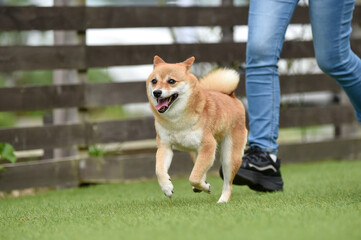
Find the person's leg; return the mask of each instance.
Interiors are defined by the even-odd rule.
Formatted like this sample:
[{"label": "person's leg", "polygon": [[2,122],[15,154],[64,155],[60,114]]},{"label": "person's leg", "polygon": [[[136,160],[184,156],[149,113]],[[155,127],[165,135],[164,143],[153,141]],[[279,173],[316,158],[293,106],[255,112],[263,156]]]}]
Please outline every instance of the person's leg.
[{"label": "person's leg", "polygon": [[310,0],[310,14],[314,43],[314,47],[317,61],[320,68],[326,73],[335,79],[343,88],[349,97],[355,109],[357,119],[361,124],[361,59],[351,51],[349,37],[350,39],[352,13],[354,8],[355,0]]},{"label": "person's leg", "polygon": [[281,1],[273,0],[250,0],[249,18],[248,20],[249,32],[247,45],[246,68],[246,90],[248,103],[249,129],[250,127],[249,142],[249,146],[256,146],[262,149],[262,151],[277,154],[278,146],[276,141],[278,137],[280,96],[280,92],[278,72],[278,64],[286,30],[298,1],[299,0],[285,0]]},{"label": "person's leg", "polygon": [[[280,162],[275,155],[278,149],[277,139],[278,135],[280,96],[280,92],[278,72],[278,64],[286,30],[298,1],[299,0],[251,0],[250,4],[248,25],[249,31],[247,46],[246,69],[246,88],[248,103],[248,111],[250,130],[250,134],[248,140],[250,147],[245,153],[245,155],[242,159],[242,164],[235,177],[233,183],[237,185],[247,185],[252,189],[258,191],[276,191],[283,190],[283,182],[280,170]],[[223,177],[221,169],[221,177]]]}]

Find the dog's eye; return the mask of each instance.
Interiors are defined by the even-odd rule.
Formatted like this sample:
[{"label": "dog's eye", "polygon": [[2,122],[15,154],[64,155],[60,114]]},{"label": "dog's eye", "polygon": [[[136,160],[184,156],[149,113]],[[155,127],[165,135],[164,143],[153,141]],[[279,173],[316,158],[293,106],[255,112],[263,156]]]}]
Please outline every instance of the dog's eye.
[{"label": "dog's eye", "polygon": [[154,78],[151,82],[153,83],[151,84],[156,84],[157,82],[156,78],[155,80]]},{"label": "dog's eye", "polygon": [[177,82],[173,79],[171,79],[167,81],[169,82],[167,83],[171,84],[175,84]]}]

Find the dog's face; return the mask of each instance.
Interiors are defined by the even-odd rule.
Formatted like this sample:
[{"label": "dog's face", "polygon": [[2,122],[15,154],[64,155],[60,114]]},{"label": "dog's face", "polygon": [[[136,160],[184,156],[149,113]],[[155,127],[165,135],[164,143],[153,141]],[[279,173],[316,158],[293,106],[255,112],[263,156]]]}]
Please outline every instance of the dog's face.
[{"label": "dog's face", "polygon": [[154,62],[154,68],[147,80],[147,92],[149,100],[151,104],[159,114],[168,114],[172,112],[180,112],[186,105],[189,97],[192,93],[192,86],[197,79],[189,72],[190,68],[194,61],[193,57],[188,59],[184,62],[175,64],[171,64],[165,63],[162,59],[155,55]]}]

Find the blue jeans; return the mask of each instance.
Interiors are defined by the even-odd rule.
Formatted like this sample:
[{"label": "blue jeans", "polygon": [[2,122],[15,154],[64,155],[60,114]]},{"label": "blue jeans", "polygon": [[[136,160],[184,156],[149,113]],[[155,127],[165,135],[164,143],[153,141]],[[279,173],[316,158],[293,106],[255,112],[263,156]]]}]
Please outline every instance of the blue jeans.
[{"label": "blue jeans", "polygon": [[[250,0],[249,21],[248,19],[249,31],[246,58],[246,90],[249,107],[248,111],[250,128],[249,145],[259,147],[264,151],[277,154],[278,146],[277,142],[279,123],[280,93],[278,70],[278,64],[286,30],[299,0]],[[342,87],[349,97],[355,109],[357,119],[361,123],[361,60],[351,51],[349,40],[351,29],[352,14],[355,2],[354,0],[309,0],[310,15],[315,53],[318,65],[323,71],[334,78]]]}]

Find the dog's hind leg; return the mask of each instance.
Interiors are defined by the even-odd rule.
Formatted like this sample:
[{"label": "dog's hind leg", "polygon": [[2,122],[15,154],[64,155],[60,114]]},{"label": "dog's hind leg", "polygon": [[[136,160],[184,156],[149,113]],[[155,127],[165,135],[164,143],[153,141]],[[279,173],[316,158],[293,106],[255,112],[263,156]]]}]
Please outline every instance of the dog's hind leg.
[{"label": "dog's hind leg", "polygon": [[212,137],[214,136],[209,136],[202,144],[198,152],[196,161],[195,162],[193,169],[189,178],[190,183],[193,187],[193,191],[197,190],[194,192],[203,191],[210,193],[211,187],[205,180],[206,180],[206,175],[208,171],[213,164],[215,156],[216,147],[217,145],[216,140]]},{"label": "dog's hind leg", "polygon": [[232,141],[231,136],[227,135],[222,141],[220,144],[220,156],[222,167],[224,181],[223,185],[222,194],[219,200],[218,199],[218,203],[221,203],[228,202],[230,198],[232,190],[232,180],[233,182],[232,175],[232,153],[233,145]]},{"label": "dog's hind leg", "polygon": [[218,203],[225,203],[229,201],[231,196],[232,190],[232,183],[236,173],[241,165],[244,150],[247,139],[247,131],[244,127],[232,131],[231,135],[227,135],[221,142],[221,159],[222,167],[224,182],[222,191],[222,195],[218,201]]}]

